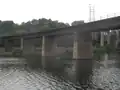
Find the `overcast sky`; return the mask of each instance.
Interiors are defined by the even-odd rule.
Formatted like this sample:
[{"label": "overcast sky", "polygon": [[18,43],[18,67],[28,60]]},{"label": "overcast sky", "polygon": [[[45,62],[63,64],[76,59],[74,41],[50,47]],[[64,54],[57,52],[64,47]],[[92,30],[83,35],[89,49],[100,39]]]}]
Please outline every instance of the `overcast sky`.
[{"label": "overcast sky", "polygon": [[91,4],[95,6],[95,14],[97,20],[98,18],[99,20],[100,16],[105,17],[103,18],[107,17],[107,13],[109,16],[113,16],[115,12],[116,14],[117,12],[117,16],[119,16],[120,10],[120,1],[118,0],[0,0],[0,20],[12,20],[16,23],[20,23],[24,21],[32,20],[34,18],[36,19],[44,17],[45,18],[51,18],[53,20],[58,20],[67,23],[71,23],[72,21],[79,20],[83,20],[88,21],[89,17],[89,4]]}]

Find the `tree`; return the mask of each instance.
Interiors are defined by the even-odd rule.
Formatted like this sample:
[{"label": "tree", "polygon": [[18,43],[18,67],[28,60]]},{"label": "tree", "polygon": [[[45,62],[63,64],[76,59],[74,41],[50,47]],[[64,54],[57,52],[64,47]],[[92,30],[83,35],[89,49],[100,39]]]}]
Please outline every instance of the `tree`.
[{"label": "tree", "polygon": [[59,28],[69,27],[70,25],[67,23],[60,22],[56,20],[54,21],[50,19],[42,18],[40,19],[34,19],[30,21],[26,22],[22,22],[20,25],[15,23],[12,21],[0,21],[0,35],[6,34],[8,35],[11,34],[9,35],[21,32],[39,32],[40,31],[52,29]]},{"label": "tree", "polygon": [[14,22],[12,21],[4,21],[0,23],[0,31],[1,35],[6,34],[10,34],[15,32],[14,29]]},{"label": "tree", "polygon": [[82,20],[78,21],[71,22],[73,23],[70,25],[74,26],[82,24],[84,24],[84,21]]},{"label": "tree", "polygon": [[56,21],[58,20],[54,21],[53,21],[50,19],[41,18],[41,19],[36,20],[38,19],[34,19],[25,23],[24,22],[19,26],[21,29],[25,29],[27,31],[32,32],[36,31],[34,32],[38,32],[42,30],[46,30],[50,29],[61,28],[70,26],[67,22],[67,24],[60,22]]}]

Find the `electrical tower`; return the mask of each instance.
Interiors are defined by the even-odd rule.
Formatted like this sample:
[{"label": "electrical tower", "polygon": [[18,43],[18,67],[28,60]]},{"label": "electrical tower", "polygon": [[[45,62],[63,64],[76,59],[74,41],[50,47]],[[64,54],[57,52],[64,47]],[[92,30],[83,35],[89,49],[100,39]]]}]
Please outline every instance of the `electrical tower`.
[{"label": "electrical tower", "polygon": [[95,10],[94,6],[91,6],[91,4],[89,4],[89,22],[94,21],[95,21]]},{"label": "electrical tower", "polygon": [[[95,10],[94,5],[93,7],[90,3],[89,5],[89,22],[91,22],[95,21]],[[92,38],[93,40],[97,40],[98,36],[97,34],[99,34],[97,32],[93,32],[92,34]]]}]

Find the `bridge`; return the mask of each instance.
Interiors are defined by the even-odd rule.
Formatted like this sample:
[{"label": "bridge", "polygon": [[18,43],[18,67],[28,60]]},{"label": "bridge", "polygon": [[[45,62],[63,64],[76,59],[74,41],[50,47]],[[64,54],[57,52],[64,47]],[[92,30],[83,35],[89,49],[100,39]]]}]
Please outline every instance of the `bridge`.
[{"label": "bridge", "polygon": [[[18,34],[6,36],[1,36],[0,38],[3,39],[4,39],[4,43],[5,49],[9,50],[6,52],[12,51],[12,50],[14,46],[11,46],[14,44],[10,44],[9,40],[15,41],[14,42],[15,45],[16,43],[21,50],[22,50],[23,54],[23,55],[27,55],[31,58],[30,56],[33,54],[37,56],[34,57],[41,56],[41,60],[42,61],[40,61],[43,68],[49,68],[54,66],[55,59],[56,55],[61,51],[57,51],[57,47],[56,45],[57,43],[56,38],[61,36],[68,35],[73,35],[73,40],[67,42],[72,42],[73,44],[73,56],[72,56],[75,61],[76,59],[76,69],[79,73],[79,69],[82,68],[83,68],[83,71],[87,66],[87,70],[84,70],[89,72],[91,70],[92,66],[91,64],[92,64],[93,51],[92,44],[92,34],[90,33],[95,32],[106,31],[120,29],[120,16],[117,17],[109,18],[92,22],[86,23],[80,25],[67,27],[65,28],[54,29],[41,31],[39,32],[30,33]],[[41,51],[35,51],[34,46],[34,42],[40,43],[36,46],[42,49],[39,50]],[[58,61],[58,63],[55,67],[60,66]],[[0,48],[0,51],[2,51],[2,48]],[[34,59],[36,58],[32,58]]]}]

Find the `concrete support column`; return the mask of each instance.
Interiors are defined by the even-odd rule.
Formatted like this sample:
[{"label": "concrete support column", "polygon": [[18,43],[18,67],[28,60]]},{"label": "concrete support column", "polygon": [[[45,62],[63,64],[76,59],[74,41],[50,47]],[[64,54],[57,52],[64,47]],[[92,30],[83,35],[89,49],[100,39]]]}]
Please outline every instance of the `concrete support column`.
[{"label": "concrete support column", "polygon": [[90,32],[83,33],[79,33],[75,32],[74,37],[73,50],[73,59],[92,59],[92,37]]},{"label": "concrete support column", "polygon": [[97,35],[98,32],[92,32],[92,40],[97,40],[98,36]]},{"label": "concrete support column", "polygon": [[90,32],[82,33],[77,33],[77,32],[73,35],[75,35],[74,38],[73,55],[73,59],[77,60],[76,61],[76,80],[81,84],[85,84],[83,85],[89,84],[86,82],[88,82],[90,74],[92,73],[92,55],[93,57],[92,52],[93,54],[92,49],[92,34]]},{"label": "concrete support column", "polygon": [[74,34],[74,36],[73,49],[73,59],[77,59],[78,57],[78,36],[76,31]]},{"label": "concrete support column", "polygon": [[119,37],[119,30],[116,30],[116,48],[117,48],[120,40]]},{"label": "concrete support column", "polygon": [[56,53],[56,48],[55,37],[53,36],[43,36],[42,39],[42,65],[43,69],[50,68],[52,68],[53,62],[54,58],[55,59],[56,54],[55,51]]},{"label": "concrete support column", "polygon": [[4,44],[5,52],[9,51],[8,50],[8,40],[6,39],[4,39]]},{"label": "concrete support column", "polygon": [[111,44],[110,43],[111,32],[108,32],[107,39],[107,44]]},{"label": "concrete support column", "polygon": [[101,32],[100,44],[100,46],[104,46],[104,32]]},{"label": "concrete support column", "polygon": [[20,39],[20,47],[22,51],[24,47],[24,40],[22,36]]},{"label": "concrete support column", "polygon": [[12,50],[12,45],[8,38],[6,38],[4,42],[5,46],[5,52],[11,52]]},{"label": "concrete support column", "polygon": [[116,35],[114,31],[112,34],[111,32],[110,40],[110,44],[112,48],[115,48],[116,46]]}]

